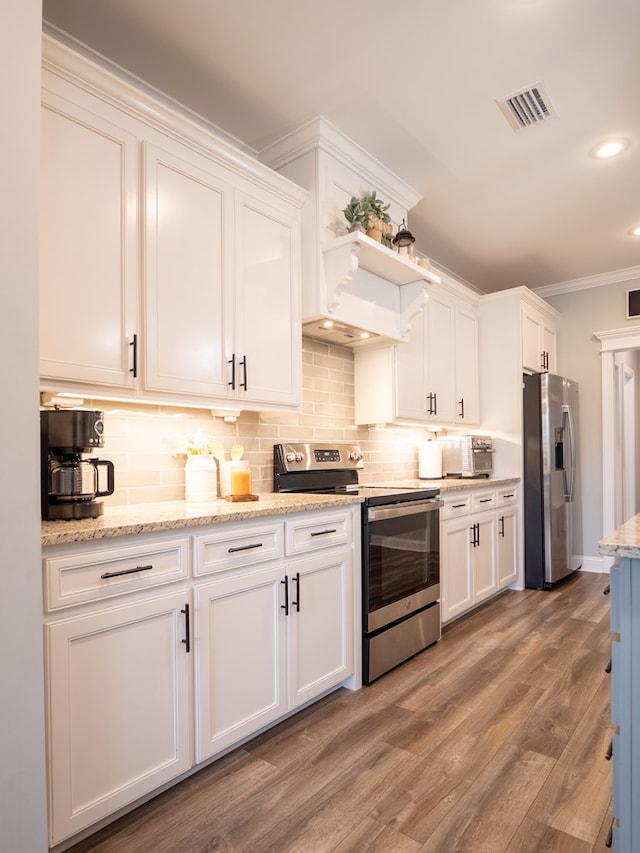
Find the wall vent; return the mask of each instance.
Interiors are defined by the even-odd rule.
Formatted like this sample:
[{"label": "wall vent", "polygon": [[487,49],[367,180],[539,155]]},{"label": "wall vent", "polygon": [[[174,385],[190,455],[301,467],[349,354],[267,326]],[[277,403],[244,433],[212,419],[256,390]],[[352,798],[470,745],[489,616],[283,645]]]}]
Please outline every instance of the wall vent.
[{"label": "wall vent", "polygon": [[514,131],[518,131],[544,122],[556,117],[557,115],[541,83],[539,82],[532,86],[496,100],[496,102]]}]

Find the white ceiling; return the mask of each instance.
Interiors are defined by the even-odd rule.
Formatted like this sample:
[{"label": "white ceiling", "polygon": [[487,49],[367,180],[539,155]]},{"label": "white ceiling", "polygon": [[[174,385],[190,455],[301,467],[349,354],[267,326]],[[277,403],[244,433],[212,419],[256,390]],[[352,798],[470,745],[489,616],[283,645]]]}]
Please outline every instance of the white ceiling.
[{"label": "white ceiling", "polygon": [[[401,3],[330,0],[224,0],[43,0],[44,19],[206,118],[255,151],[321,114],[424,195],[408,222],[418,249],[482,291],[525,285],[532,288],[636,267],[640,262],[640,240],[627,234],[640,220],[640,0],[405,0]],[[558,117],[514,133],[494,100],[541,82]],[[616,160],[598,161],[588,154],[596,143],[611,134],[626,137],[632,146]]]}]

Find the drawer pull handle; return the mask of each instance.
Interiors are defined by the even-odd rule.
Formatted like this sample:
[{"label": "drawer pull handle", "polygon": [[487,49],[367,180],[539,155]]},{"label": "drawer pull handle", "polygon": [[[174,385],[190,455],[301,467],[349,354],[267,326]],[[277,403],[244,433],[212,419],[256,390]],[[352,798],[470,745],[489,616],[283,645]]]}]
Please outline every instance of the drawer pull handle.
[{"label": "drawer pull handle", "polygon": [[611,822],[607,835],[605,842],[605,848],[612,848],[613,838],[613,830],[615,823],[615,817]]},{"label": "drawer pull handle", "polygon": [[605,668],[605,670],[604,670],[606,674],[610,674],[612,670],[612,659],[610,659]]},{"label": "drawer pull handle", "polygon": [[310,536],[313,537],[326,535],[333,534],[337,532],[337,529],[328,529],[324,530],[315,532],[311,532]]},{"label": "drawer pull handle", "polygon": [[453,504],[452,507],[454,509],[460,508],[464,508],[466,505],[466,503],[463,503],[459,504]]},{"label": "drawer pull handle", "polygon": [[603,591],[603,595],[609,595],[610,593],[610,584],[607,584],[607,585]]},{"label": "drawer pull handle", "polygon": [[502,495],[504,499],[511,498],[515,497],[515,494],[513,493],[509,494]]},{"label": "drawer pull handle", "polygon": [[258,548],[263,547],[263,543],[262,542],[258,543],[254,543],[236,547],[232,547],[228,548],[228,553],[233,553],[243,551],[250,550]]},{"label": "drawer pull handle", "polygon": [[291,605],[296,607],[296,612],[300,612],[300,574],[299,572],[293,577],[292,581],[296,584],[296,601],[291,600]]},{"label": "drawer pull handle", "polygon": [[127,575],[139,572],[148,571],[153,569],[153,564],[143,566],[139,566],[132,568],[124,570],[112,572],[107,572],[100,575],[101,579],[107,579],[115,577]]},{"label": "drawer pull handle", "polygon": [[487,498],[485,499],[480,499],[479,502],[482,503],[490,502],[494,499],[492,498]]},{"label": "drawer pull handle", "polygon": [[605,755],[606,760],[611,760],[611,759],[613,755],[613,737],[610,742],[606,752]]},{"label": "drawer pull handle", "polygon": [[186,603],[184,608],[180,612],[185,615],[185,638],[181,641],[186,647],[185,652],[190,654],[190,614],[189,605],[190,604]]}]

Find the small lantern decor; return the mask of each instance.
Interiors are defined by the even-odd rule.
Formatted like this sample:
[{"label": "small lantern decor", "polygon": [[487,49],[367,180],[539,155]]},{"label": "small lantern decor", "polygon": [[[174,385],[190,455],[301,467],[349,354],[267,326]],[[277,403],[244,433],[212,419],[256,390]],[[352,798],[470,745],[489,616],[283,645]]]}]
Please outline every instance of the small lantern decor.
[{"label": "small lantern decor", "polygon": [[404,256],[410,259],[414,259],[414,248],[415,238],[406,226],[405,220],[403,218],[401,226],[392,241],[399,254]]}]

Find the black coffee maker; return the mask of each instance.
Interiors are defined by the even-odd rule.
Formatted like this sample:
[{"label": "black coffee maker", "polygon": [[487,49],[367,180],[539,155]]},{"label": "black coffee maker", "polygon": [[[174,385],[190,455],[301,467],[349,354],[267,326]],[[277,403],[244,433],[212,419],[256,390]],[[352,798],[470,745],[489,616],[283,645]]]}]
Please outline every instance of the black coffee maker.
[{"label": "black coffee maker", "polygon": [[[95,498],[111,495],[114,490],[114,467],[112,462],[82,456],[104,446],[104,416],[102,411],[53,409],[40,411],[41,427],[41,503],[43,520],[96,518],[104,512],[103,503]],[[105,470],[107,482],[106,488],[100,489],[100,468]]]}]

